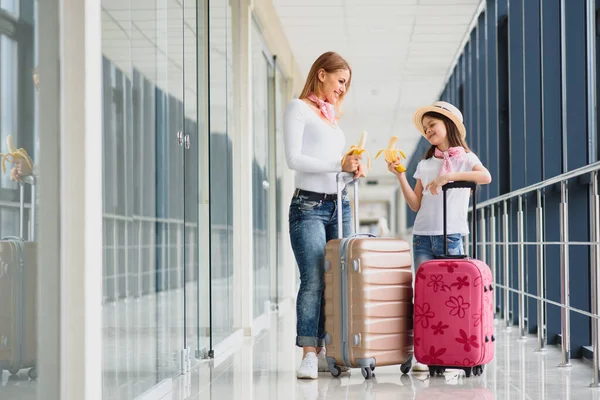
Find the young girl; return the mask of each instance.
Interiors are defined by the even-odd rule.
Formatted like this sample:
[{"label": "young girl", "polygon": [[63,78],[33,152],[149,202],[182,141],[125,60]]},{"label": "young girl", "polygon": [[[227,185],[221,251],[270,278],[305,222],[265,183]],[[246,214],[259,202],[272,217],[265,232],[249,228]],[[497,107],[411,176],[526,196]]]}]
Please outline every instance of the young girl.
[{"label": "young girl", "polygon": [[[413,249],[415,272],[422,263],[443,254],[444,249],[443,236],[443,198],[441,194],[442,186],[451,181],[471,181],[481,184],[489,184],[491,180],[490,173],[481,163],[477,156],[470,150],[465,141],[466,133],[461,112],[451,104],[439,101],[417,110],[414,115],[413,122],[416,127],[429,142],[431,146],[417,166],[414,176],[416,183],[414,191],[410,186],[404,173],[397,172],[395,168],[400,162],[388,163],[388,169],[397,176],[404,196],[409,207],[417,213],[413,228]],[[448,213],[447,224],[448,253],[454,255],[464,254],[462,236],[469,234],[468,221],[469,189],[455,189],[447,192]],[[426,371],[427,367],[417,363],[412,369]]]}]

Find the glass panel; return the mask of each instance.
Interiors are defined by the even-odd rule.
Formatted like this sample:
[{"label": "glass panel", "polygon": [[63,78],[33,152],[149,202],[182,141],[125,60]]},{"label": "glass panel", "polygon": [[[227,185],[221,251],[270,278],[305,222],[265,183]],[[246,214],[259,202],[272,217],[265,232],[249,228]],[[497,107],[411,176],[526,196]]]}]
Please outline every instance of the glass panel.
[{"label": "glass panel", "polygon": [[[0,8],[9,13],[0,13],[0,24],[2,28],[0,36],[0,152],[3,159],[0,171],[0,238],[15,237],[0,241],[0,356],[0,399],[36,399],[37,325],[37,274],[38,242],[35,230],[37,220],[33,211],[38,209],[37,198],[34,190],[39,172],[37,168],[35,146],[39,138],[36,109],[37,96],[33,80],[33,73],[37,59],[36,30],[38,26],[33,0],[23,0],[23,12],[19,12],[20,1],[0,1]],[[19,208],[22,200],[23,209]]]},{"label": "glass panel", "polygon": [[[15,135],[19,132],[18,115],[18,99],[17,95],[18,83],[18,56],[17,58],[18,46],[17,41],[4,35],[0,35],[0,60],[2,60],[2,68],[0,72],[0,87],[3,101],[0,102],[0,116],[1,136],[0,147],[3,154],[10,153],[7,142],[8,136],[11,136],[16,142],[19,138]],[[1,188],[18,189],[18,184],[11,179],[11,174],[2,174],[1,183]],[[20,145],[17,141],[16,145]]]},{"label": "glass panel", "polygon": [[276,148],[275,140],[276,136],[275,127],[275,69],[273,59],[265,55],[265,60],[267,64],[267,85],[268,89],[267,104],[268,105],[267,120],[268,131],[267,142],[268,161],[267,165],[268,189],[266,194],[268,202],[267,248],[272,250],[268,252],[268,267],[270,278],[270,283],[269,294],[271,303],[277,305],[279,301],[278,292],[278,279],[279,269],[276,268],[277,262],[277,211],[276,207],[277,201],[277,189],[278,191],[276,172]]},{"label": "glass panel", "polygon": [[204,357],[209,349],[209,309],[209,238],[210,230],[208,224],[209,219],[208,186],[208,136],[206,130],[205,95],[205,74],[203,48],[198,46],[203,44],[205,39],[205,30],[204,19],[197,20],[197,12],[205,10],[205,1],[185,0],[184,4],[185,20],[184,35],[185,97],[185,132],[190,143],[184,152],[185,166],[185,246],[186,300],[186,346],[195,353],[192,356]]},{"label": "glass panel", "polygon": [[213,344],[217,344],[229,336],[233,331],[233,277],[232,250],[233,236],[232,227],[233,219],[232,196],[232,144],[230,131],[232,116],[232,84],[231,11],[228,0],[216,0],[209,3],[210,56],[210,153],[210,173],[211,189],[210,194],[211,210],[211,272],[212,298],[217,300],[212,303],[212,315],[211,328]]},{"label": "glass panel", "polygon": [[[285,78],[279,69],[276,69],[275,90],[275,133],[276,163],[275,167],[276,173],[276,237],[277,259],[275,266],[284,265],[285,261],[284,256],[285,237],[288,233],[284,226],[284,222],[282,216],[286,215],[289,205],[289,201],[288,197],[282,195],[282,181],[284,172],[287,168],[284,151],[283,130],[283,116],[286,105],[286,82]],[[282,281],[285,277],[284,274],[278,274],[277,280],[278,300],[286,294],[282,292],[286,284]],[[276,266],[274,269],[279,270]]]},{"label": "glass panel", "polygon": [[[13,17],[18,19],[20,15],[20,11],[19,9],[21,4],[20,0],[0,0],[0,8],[5,11]],[[33,9],[33,2],[30,0],[24,2],[24,6],[28,8],[27,13],[31,18]]]},{"label": "glass panel", "polygon": [[254,23],[252,33],[252,64],[253,84],[252,88],[253,98],[253,136],[254,144],[252,173],[253,181],[252,187],[253,205],[253,234],[254,302],[253,311],[254,317],[258,317],[264,313],[271,295],[271,285],[269,239],[269,192],[270,188],[269,175],[269,154],[270,122],[271,114],[269,104],[269,70],[270,66],[263,52],[262,36]]},{"label": "glass panel", "polygon": [[159,0],[151,2],[102,0],[103,90],[104,245],[103,352],[103,398],[108,399],[131,399],[148,390],[161,381],[179,375],[178,363],[175,357],[184,345],[184,276],[183,135],[179,140],[177,132],[183,132],[183,5],[171,0]]}]

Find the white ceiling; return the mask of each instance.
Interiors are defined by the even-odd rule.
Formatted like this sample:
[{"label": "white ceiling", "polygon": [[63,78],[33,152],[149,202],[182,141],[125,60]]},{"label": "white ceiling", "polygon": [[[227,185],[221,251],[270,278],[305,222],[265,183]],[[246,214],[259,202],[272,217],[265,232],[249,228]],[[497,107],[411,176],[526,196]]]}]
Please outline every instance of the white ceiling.
[{"label": "white ceiling", "polygon": [[[373,158],[378,149],[386,146],[392,134],[398,136],[397,146],[407,153],[412,152],[421,136],[412,124],[412,115],[416,108],[435,101],[443,89],[448,70],[452,65],[480,4],[480,0],[272,0],[302,73],[305,77],[314,61],[321,53],[332,50],[340,53],[349,63],[353,71],[352,84],[343,106],[344,116],[340,124],[346,134],[348,147],[358,142],[361,133],[364,129],[369,133],[367,148]],[[370,177],[387,174],[386,163],[379,159],[371,164]]]}]

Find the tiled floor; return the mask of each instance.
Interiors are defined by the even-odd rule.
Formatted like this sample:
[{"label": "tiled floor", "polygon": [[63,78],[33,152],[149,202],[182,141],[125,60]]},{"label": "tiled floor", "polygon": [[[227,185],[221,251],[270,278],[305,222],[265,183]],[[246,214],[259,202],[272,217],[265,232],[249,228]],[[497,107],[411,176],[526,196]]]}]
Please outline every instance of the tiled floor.
[{"label": "tiled floor", "polygon": [[[286,312],[284,318],[271,318],[271,329],[256,338],[245,340],[242,346],[217,359],[200,363],[188,374],[173,381],[174,391],[165,399],[182,400],[227,400],[231,399],[252,400],[393,399],[455,399],[459,400],[482,399],[553,399],[600,400],[600,389],[589,388],[593,375],[590,365],[579,360],[573,360],[571,369],[557,368],[560,361],[560,351],[551,346],[546,354],[535,353],[536,343],[534,336],[525,341],[518,340],[517,329],[507,332],[497,325],[496,359],[487,367],[483,376],[466,378],[462,372],[450,371],[443,377],[429,378],[427,373],[413,373],[402,376],[398,367],[384,367],[376,369],[376,378],[365,381],[358,369],[340,378],[334,378],[328,373],[321,373],[317,381],[301,381],[296,379],[295,370],[300,363],[301,351],[294,347],[294,313]],[[6,371],[0,376],[0,400],[36,400],[35,382],[29,380],[24,369],[17,378],[10,378]]]},{"label": "tiled floor", "polygon": [[567,369],[556,367],[560,362],[560,351],[553,346],[544,354],[534,352],[536,345],[535,336],[523,341],[518,339],[517,328],[508,332],[497,326],[496,358],[486,369],[482,377],[465,378],[464,372],[448,371],[444,377],[429,378],[428,373],[413,373],[402,376],[398,367],[388,367],[376,368],[376,378],[366,382],[358,369],[340,378],[334,378],[328,373],[321,373],[317,381],[300,381],[295,378],[295,369],[300,364],[301,352],[293,347],[294,331],[293,315],[272,323],[272,330],[255,339],[247,339],[243,346],[231,356],[204,363],[196,367],[190,375],[176,380],[172,399],[215,400],[230,399],[257,400],[386,399],[458,399],[462,400],[479,399],[600,399],[600,389],[589,388],[592,378],[592,369],[590,365],[579,360],[573,360],[573,366]]}]

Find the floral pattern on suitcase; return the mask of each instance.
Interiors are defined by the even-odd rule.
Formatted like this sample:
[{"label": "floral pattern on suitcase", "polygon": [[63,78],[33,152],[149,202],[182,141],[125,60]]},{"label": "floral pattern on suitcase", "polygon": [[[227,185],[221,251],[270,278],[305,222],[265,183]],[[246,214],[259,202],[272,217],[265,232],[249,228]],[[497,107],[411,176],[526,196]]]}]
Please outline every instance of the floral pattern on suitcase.
[{"label": "floral pattern on suitcase", "polygon": [[493,359],[494,350],[493,321],[493,291],[491,270],[486,264],[478,260],[466,259],[462,260],[433,260],[420,265],[415,282],[414,319],[414,334],[415,356],[422,364],[444,367],[472,367],[487,364]]}]

